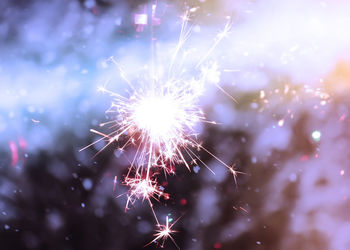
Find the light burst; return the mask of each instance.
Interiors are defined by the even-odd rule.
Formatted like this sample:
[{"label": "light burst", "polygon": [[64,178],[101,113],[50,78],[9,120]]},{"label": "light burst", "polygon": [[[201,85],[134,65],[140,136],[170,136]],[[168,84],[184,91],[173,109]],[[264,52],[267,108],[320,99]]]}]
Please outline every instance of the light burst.
[{"label": "light burst", "polygon": [[160,83],[154,84],[158,87],[148,87],[135,90],[129,98],[122,97],[115,93],[111,93],[114,98],[113,104],[107,112],[114,113],[119,118],[108,123],[102,124],[103,127],[108,124],[110,129],[116,127],[109,135],[102,135],[109,140],[107,145],[114,141],[118,141],[120,137],[127,135],[129,139],[122,149],[128,144],[134,144],[139,146],[133,161],[132,166],[137,168],[136,172],[140,172],[139,168],[147,166],[146,178],[150,178],[149,171],[151,167],[162,167],[166,172],[170,171],[168,167],[176,164],[183,163],[189,168],[189,166],[182,152],[184,150],[190,154],[190,147],[194,147],[195,143],[193,139],[196,135],[195,130],[195,126],[200,122],[206,121],[202,111],[195,105],[198,98],[197,82],[175,81],[168,80],[164,83]]},{"label": "light burst", "polygon": [[128,209],[130,204],[134,204],[138,199],[142,199],[144,202],[146,199],[149,204],[157,224],[158,226],[159,222],[155,212],[153,208],[153,205],[151,199],[154,199],[158,201],[160,197],[165,196],[163,197],[168,197],[168,194],[164,193],[157,183],[157,181],[150,178],[144,178],[138,173],[137,172],[135,177],[131,177],[127,176],[124,181],[124,184],[129,187],[129,190],[127,194],[127,200],[125,208],[126,211]]},{"label": "light burst", "polygon": [[166,223],[163,225],[158,224],[157,226],[158,228],[156,231],[155,235],[154,233],[155,238],[145,246],[147,246],[154,242],[158,244],[163,248],[166,240],[169,238],[171,239],[171,240],[178,249],[180,249],[180,248],[176,243],[173,237],[172,238],[172,234],[176,233],[178,231],[173,230],[172,228],[181,217],[179,217],[176,221],[171,224],[169,224],[169,220],[170,220],[168,216],[166,216]]},{"label": "light burst", "polygon": [[168,194],[164,193],[157,181],[157,176],[162,170],[166,175],[175,173],[174,166],[183,165],[189,170],[191,165],[199,162],[211,170],[197,155],[197,151],[203,150],[212,156],[230,170],[234,169],[227,165],[198,142],[196,128],[200,123],[216,123],[206,119],[198,104],[200,97],[203,95],[207,81],[213,83],[223,92],[233,98],[218,85],[220,74],[217,63],[208,63],[207,60],[209,56],[222,39],[227,35],[230,28],[229,22],[225,27],[216,37],[213,44],[193,68],[184,68],[183,64],[189,54],[183,50],[183,45],[188,38],[191,28],[187,29],[188,14],[183,19],[179,40],[171,56],[166,70],[161,67],[157,67],[153,61],[149,70],[139,81],[134,82],[130,80],[120,65],[113,58],[109,59],[118,69],[122,78],[128,85],[130,89],[127,96],[124,96],[109,90],[104,86],[99,86],[99,91],[110,94],[113,98],[112,106],[106,111],[114,117],[111,121],[100,124],[100,127],[107,127],[111,132],[107,134],[91,128],[91,132],[98,134],[101,138],[83,149],[103,140],[107,142],[100,152],[114,142],[127,141],[118,149],[122,151],[129,145],[135,146],[136,151],[124,180],[124,184],[130,188],[127,194],[126,210],[139,199],[148,201],[159,229],[157,231],[155,241],[165,241],[168,237],[176,244],[171,235],[174,231],[170,228],[176,223],[169,225],[168,216],[165,225],[160,225],[152,204],[152,199],[159,201],[160,197],[168,197]]},{"label": "light burst", "polygon": [[124,181],[125,185],[129,186],[129,191],[127,195],[127,199],[126,210],[129,206],[129,204],[133,204],[136,200],[141,198],[143,200],[147,199],[151,203],[150,199],[152,198],[157,200],[164,194],[158,186],[158,184],[155,180],[143,178],[140,176],[132,178],[133,177],[126,177]]}]

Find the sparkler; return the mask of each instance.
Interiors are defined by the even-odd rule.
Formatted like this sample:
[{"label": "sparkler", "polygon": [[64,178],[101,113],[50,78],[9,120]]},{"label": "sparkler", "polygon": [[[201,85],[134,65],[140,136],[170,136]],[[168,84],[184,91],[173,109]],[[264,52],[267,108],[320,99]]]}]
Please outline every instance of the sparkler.
[{"label": "sparkler", "polygon": [[203,64],[218,44],[228,33],[230,25],[226,25],[224,31],[218,34],[212,46],[191,71],[200,71],[197,77],[189,76],[185,73],[187,69],[183,68],[183,63],[186,59],[187,53],[181,54],[181,59],[178,63],[178,58],[185,42],[188,38],[190,31],[187,27],[188,13],[183,18],[179,40],[170,60],[166,74],[152,63],[149,74],[135,84],[131,81],[118,63],[113,58],[109,59],[118,69],[123,80],[127,83],[131,90],[127,97],[108,90],[105,86],[99,87],[100,91],[110,94],[113,98],[113,102],[107,112],[113,114],[115,118],[108,122],[100,124],[100,128],[107,126],[111,131],[108,135],[93,129],[90,131],[103,137],[82,149],[82,150],[102,140],[107,140],[106,144],[99,152],[114,142],[120,141],[121,137],[128,139],[120,149],[122,150],[129,145],[134,145],[137,149],[123,183],[129,187],[127,195],[126,210],[139,199],[147,200],[150,206],[158,227],[155,240],[165,240],[169,238],[176,244],[170,233],[174,232],[171,228],[175,223],[168,225],[168,217],[165,225],[160,225],[157,217],[154,211],[151,199],[159,200],[159,198],[166,195],[160,188],[157,182],[157,174],[163,170],[165,174],[174,173],[173,166],[182,164],[190,171],[191,164],[199,161],[211,171],[209,167],[194,152],[203,149],[234,173],[235,180],[237,172],[214,155],[197,142],[196,126],[202,122],[215,124],[215,122],[206,120],[203,112],[198,105],[198,101],[204,91],[206,82],[212,82],[227,95],[230,95],[218,86],[218,67],[215,62],[210,66]]}]

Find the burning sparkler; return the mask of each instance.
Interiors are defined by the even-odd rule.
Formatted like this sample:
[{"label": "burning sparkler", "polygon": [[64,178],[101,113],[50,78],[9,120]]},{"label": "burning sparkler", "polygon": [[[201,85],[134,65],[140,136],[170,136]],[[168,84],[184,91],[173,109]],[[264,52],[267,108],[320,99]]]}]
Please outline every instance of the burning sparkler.
[{"label": "burning sparkler", "polygon": [[[173,166],[181,164],[186,166],[190,171],[190,165],[198,161],[210,169],[194,152],[203,149],[231,171],[234,169],[227,165],[196,141],[196,126],[200,123],[205,122],[215,124],[215,122],[206,120],[204,114],[197,104],[204,90],[206,81],[213,82],[217,87],[219,74],[217,64],[213,62],[212,66],[203,65],[211,53],[218,44],[228,33],[230,25],[226,25],[224,31],[218,34],[213,45],[192,70],[199,71],[198,77],[188,76],[181,63],[176,63],[185,42],[188,38],[190,31],[187,27],[188,14],[184,16],[178,43],[171,57],[167,72],[156,68],[153,62],[150,68],[150,74],[135,84],[130,80],[117,62],[112,57],[110,61],[117,66],[121,76],[129,86],[131,90],[129,96],[123,96],[109,90],[104,86],[100,87],[100,91],[110,94],[114,99],[110,108],[107,112],[115,115],[113,120],[100,124],[101,128],[107,125],[111,132],[107,134],[91,129],[92,132],[102,136],[100,139],[84,148],[82,150],[102,140],[108,141],[102,150],[112,143],[118,141],[122,138],[127,138],[127,142],[119,149],[123,150],[127,145],[134,145],[137,149],[123,183],[130,187],[127,196],[126,209],[138,199],[147,200],[151,208],[159,229],[154,240],[165,240],[169,238],[177,245],[171,236],[173,224],[169,226],[167,217],[166,225],[160,225],[153,208],[152,199],[158,200],[164,194],[158,185],[155,173],[163,170],[165,174],[174,173]],[[187,53],[181,55],[181,62],[185,61]],[[145,86],[140,86],[141,81]]]}]

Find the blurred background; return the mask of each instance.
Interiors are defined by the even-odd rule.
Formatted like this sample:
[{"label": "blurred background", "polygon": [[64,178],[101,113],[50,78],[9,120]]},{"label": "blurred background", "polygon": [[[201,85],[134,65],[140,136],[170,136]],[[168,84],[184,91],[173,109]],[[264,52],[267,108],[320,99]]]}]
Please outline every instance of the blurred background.
[{"label": "blurred background", "polygon": [[[174,219],[183,216],[174,226],[174,239],[181,249],[350,250],[350,190],[349,141],[350,73],[350,1],[256,0],[202,0],[178,1],[162,0],[152,1],[130,0],[1,0],[0,6],[0,249],[141,249],[154,238],[155,222],[147,202],[138,201],[125,213],[126,189],[120,180],[126,171],[132,148],[121,154],[112,145],[96,157],[91,157],[104,145],[98,144],[81,152],[78,150],[99,138],[88,130],[109,119],[105,112],[112,100],[109,96],[97,91],[98,86],[109,80],[109,86],[119,93],[125,94],[125,84],[121,82],[115,67],[106,61],[112,55],[132,78],[150,61],[152,41],[161,60],[177,42],[181,26],[181,18],[186,10],[191,12],[189,23],[192,27],[192,33],[185,46],[195,50],[195,54],[204,55],[230,17],[232,24],[231,32],[217,47],[208,59],[217,61],[218,69],[215,75],[221,87],[239,102],[234,102],[214,86],[210,86],[200,102],[209,120],[215,120],[219,125],[204,124],[200,129],[198,140],[214,154],[244,174],[237,175],[237,185],[230,172],[204,151],[198,155],[215,173],[200,165],[193,166],[191,173],[183,166],[176,167],[176,176],[171,176],[161,183],[171,198],[154,203],[154,209],[163,223],[167,215]],[[163,246],[167,249],[177,249],[169,239]],[[146,248],[159,248],[155,242]],[[115,175],[118,180],[113,191]]]}]

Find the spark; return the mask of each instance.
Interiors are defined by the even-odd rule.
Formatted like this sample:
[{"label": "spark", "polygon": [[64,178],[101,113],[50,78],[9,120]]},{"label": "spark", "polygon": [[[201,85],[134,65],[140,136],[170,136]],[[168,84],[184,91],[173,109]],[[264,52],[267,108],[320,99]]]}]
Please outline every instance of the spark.
[{"label": "spark", "polygon": [[33,118],[31,118],[31,121],[34,123],[40,123],[40,120],[37,120]]},{"label": "spark", "polygon": [[155,238],[152,241],[145,245],[146,246],[147,246],[154,242],[161,241],[160,247],[164,248],[164,244],[167,239],[170,238],[171,240],[178,249],[180,249],[179,247],[172,236],[172,234],[178,232],[172,229],[172,228],[177,222],[181,217],[178,218],[174,223],[170,224],[169,223],[170,220],[167,215],[166,217],[166,221],[165,225],[161,225],[159,224],[157,225],[159,229],[157,229],[155,235],[154,233]]},{"label": "spark", "polygon": [[[134,204],[139,198],[143,201],[147,200],[148,202],[157,225],[159,224],[159,222],[155,212],[153,208],[153,204],[151,200],[152,198],[159,202],[159,198],[163,196],[163,197],[168,198],[169,196],[168,194],[163,192],[163,191],[155,179],[145,178],[141,176],[138,172],[135,177],[131,177],[127,176],[125,177],[124,184],[129,187],[127,195],[127,200],[125,208],[125,212],[129,208],[130,204]],[[128,176],[131,173],[129,172]]]},{"label": "spark", "polygon": [[240,209],[245,212],[248,213],[248,211],[244,208],[240,206]]},{"label": "spark", "polygon": [[207,52],[198,63],[197,62],[196,68],[200,67],[202,64],[209,56],[219,44],[222,40],[223,39],[228,36],[229,32],[231,29],[232,24],[230,19],[229,19],[224,28],[221,32],[218,33],[214,42],[214,43]]},{"label": "spark", "polygon": [[201,67],[202,74],[203,74],[205,79],[209,82],[214,84],[219,90],[227,96],[233,101],[238,104],[237,100],[219,85],[220,77],[221,72],[217,69],[219,68],[217,63],[215,62],[211,63],[211,64]]},{"label": "spark", "polygon": [[141,198],[143,200],[149,200],[152,198],[158,200],[158,198],[162,196],[164,194],[162,190],[160,190],[156,181],[151,179],[142,178],[141,176],[137,176],[133,178],[131,177],[126,177],[124,181],[125,185],[129,186],[129,190],[127,196],[128,196],[127,201],[126,210],[129,206],[129,204],[134,204],[136,200]]},{"label": "spark", "polygon": [[228,170],[232,175],[234,179],[236,185],[237,187],[237,178],[238,174],[243,174],[245,173],[236,170],[235,168],[235,164],[233,165],[228,167]]},{"label": "spark", "polygon": [[113,186],[113,193],[115,191],[117,182],[117,176],[114,177]]}]

